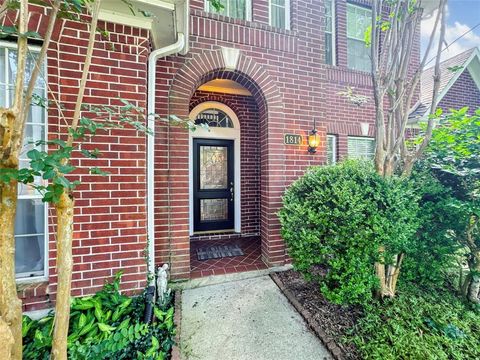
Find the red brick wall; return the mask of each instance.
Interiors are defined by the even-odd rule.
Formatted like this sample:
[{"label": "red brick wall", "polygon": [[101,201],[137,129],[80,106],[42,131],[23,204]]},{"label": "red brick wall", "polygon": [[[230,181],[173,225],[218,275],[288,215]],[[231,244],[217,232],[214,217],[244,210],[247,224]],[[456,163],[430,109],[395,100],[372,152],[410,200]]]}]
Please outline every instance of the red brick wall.
[{"label": "red brick wall", "polygon": [[[69,178],[83,182],[75,191],[75,219],[73,248],[74,261],[72,295],[76,296],[89,294],[101,288],[105,281],[119,270],[123,270],[123,290],[136,291],[144,287],[146,267],[143,252],[147,245],[146,234],[146,136],[131,129],[126,128],[101,133],[83,147],[87,149],[97,148],[103,153],[99,160],[85,159],[74,155],[74,164],[80,168]],[[84,100],[84,104],[110,105],[114,107],[121,105],[118,98],[122,98],[142,107],[146,107],[147,59],[149,52],[149,43],[147,31],[120,25],[106,24],[100,21],[99,27],[107,29],[110,33],[107,40],[97,36],[91,69]],[[85,24],[68,20],[57,24],[47,58],[48,73],[49,99],[59,101],[64,107],[61,113],[52,108],[48,116],[48,135],[51,140],[65,135],[65,122],[70,121],[81,75],[89,33]],[[22,284],[19,290],[26,311],[47,306],[55,298],[57,277],[55,270],[56,262],[55,226],[56,221],[53,209],[49,206],[49,254],[48,281],[31,285]],[[47,18],[43,8],[35,7],[28,29],[44,32]],[[110,172],[108,176],[89,175],[86,168],[91,166],[97,166]]]},{"label": "red brick wall", "polygon": [[240,123],[241,171],[241,232],[242,236],[253,235],[259,235],[260,217],[260,161],[259,114],[256,102],[253,97],[227,94],[210,93],[197,90],[192,97],[190,107],[190,111],[197,105],[206,101],[217,101],[223,103],[231,108],[237,116]]},{"label": "red brick wall", "polygon": [[451,109],[455,109],[457,110],[468,105],[470,114],[471,113],[480,108],[480,91],[470,74],[468,70],[465,70],[458,78],[456,82],[452,86],[439,103],[439,107],[443,109],[445,112]]}]

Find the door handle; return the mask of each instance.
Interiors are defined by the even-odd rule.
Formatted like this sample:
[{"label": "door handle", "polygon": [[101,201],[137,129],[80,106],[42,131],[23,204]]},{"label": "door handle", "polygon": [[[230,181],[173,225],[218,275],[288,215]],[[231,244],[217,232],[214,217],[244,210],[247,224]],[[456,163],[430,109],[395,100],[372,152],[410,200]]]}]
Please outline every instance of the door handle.
[{"label": "door handle", "polygon": [[230,201],[232,201],[233,203],[234,199],[234,183],[232,182],[230,182],[230,194],[231,196]]}]

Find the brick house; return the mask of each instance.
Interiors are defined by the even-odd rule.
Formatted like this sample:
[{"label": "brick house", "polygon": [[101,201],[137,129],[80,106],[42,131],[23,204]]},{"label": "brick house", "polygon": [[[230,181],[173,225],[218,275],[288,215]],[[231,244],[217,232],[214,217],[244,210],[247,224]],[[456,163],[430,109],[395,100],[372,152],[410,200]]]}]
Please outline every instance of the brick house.
[{"label": "brick house", "polygon": [[[450,109],[457,109],[468,106],[470,114],[480,107],[480,50],[477,48],[472,48],[441,62],[440,66],[441,76],[438,101],[438,106],[446,112]],[[422,73],[420,97],[411,114],[409,120],[412,125],[426,119],[429,114],[433,89],[433,67],[427,69]]]},{"label": "brick house", "polygon": [[[162,118],[189,119],[198,125],[194,132],[170,121],[155,121],[151,115],[148,122],[155,130],[153,136],[143,136],[131,129],[113,130],[105,136],[97,136],[91,146],[99,148],[104,156],[94,164],[111,172],[107,177],[93,176],[79,170],[75,177],[83,182],[77,191],[72,296],[86,295],[98,290],[108,278],[123,269],[124,290],[135,291],[144,287],[147,269],[168,262],[173,280],[280,266],[289,262],[276,214],[285,188],[310,166],[332,163],[344,157],[373,156],[374,107],[369,69],[369,59],[363,35],[371,14],[368,0],[226,0],[224,9],[219,15],[205,0],[132,0],[134,6],[147,7],[150,17],[134,16],[127,7],[114,0],[104,0],[100,25],[109,31],[108,40],[97,41],[85,103],[115,105],[120,97],[147,108],[148,114],[156,113]],[[48,307],[56,293],[54,215],[34,192],[20,193],[16,254],[19,290],[26,311]],[[79,81],[88,35],[84,24],[67,20],[57,26],[47,59],[45,81],[39,81],[39,91],[45,92],[48,85],[50,99],[57,98],[66,106],[66,116],[71,116],[71,108]],[[30,138],[55,137],[63,130],[58,113],[34,109],[27,131]],[[15,43],[3,41],[1,45],[0,60],[4,75],[1,85],[8,89],[12,78],[9,74],[14,66]],[[199,261],[202,250],[213,245],[230,245],[243,256]],[[363,107],[352,105],[340,93],[349,86],[370,99]],[[47,11],[39,6],[30,20],[30,28],[43,32]],[[318,148],[310,149],[306,140],[314,128],[317,132]],[[419,40],[411,61],[419,62]],[[143,259],[146,247],[151,255],[149,264]],[[89,165],[91,160],[79,159],[78,166]]]}]

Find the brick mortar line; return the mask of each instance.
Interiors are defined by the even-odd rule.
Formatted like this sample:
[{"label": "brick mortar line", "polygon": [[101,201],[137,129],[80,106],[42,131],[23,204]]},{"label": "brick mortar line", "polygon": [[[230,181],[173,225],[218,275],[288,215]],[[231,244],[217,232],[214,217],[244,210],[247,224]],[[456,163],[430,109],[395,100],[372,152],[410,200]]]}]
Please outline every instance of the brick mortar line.
[{"label": "brick mortar line", "polygon": [[311,328],[326,347],[335,360],[344,360],[346,357],[344,351],[336,344],[335,340],[330,337],[326,333],[313,319],[313,317],[309,311],[305,309],[295,297],[292,292],[287,289],[279,278],[276,273],[269,274],[271,278],[292,305],[297,311],[304,319],[309,327]]}]

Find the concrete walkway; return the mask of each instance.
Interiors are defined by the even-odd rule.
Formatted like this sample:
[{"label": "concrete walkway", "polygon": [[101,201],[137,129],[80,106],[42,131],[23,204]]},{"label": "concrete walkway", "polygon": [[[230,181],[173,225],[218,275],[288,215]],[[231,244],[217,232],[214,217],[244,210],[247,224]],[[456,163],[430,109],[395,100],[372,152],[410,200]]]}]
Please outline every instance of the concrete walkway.
[{"label": "concrete walkway", "polygon": [[182,291],[182,315],[180,351],[184,360],[311,360],[331,359],[330,355],[317,337],[307,329],[303,319],[290,304],[269,276],[253,278],[206,286]]}]

